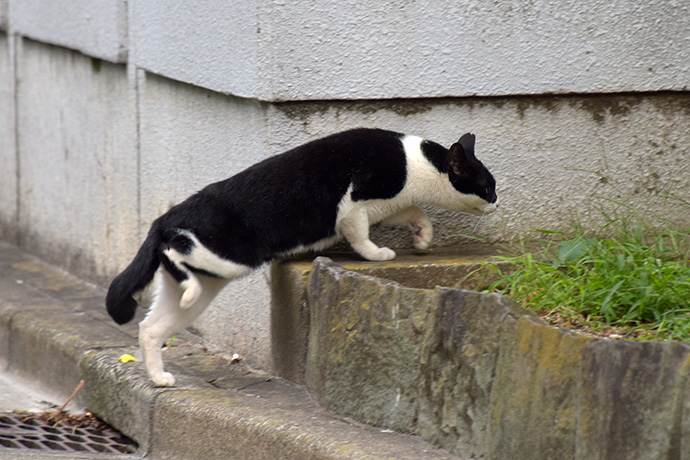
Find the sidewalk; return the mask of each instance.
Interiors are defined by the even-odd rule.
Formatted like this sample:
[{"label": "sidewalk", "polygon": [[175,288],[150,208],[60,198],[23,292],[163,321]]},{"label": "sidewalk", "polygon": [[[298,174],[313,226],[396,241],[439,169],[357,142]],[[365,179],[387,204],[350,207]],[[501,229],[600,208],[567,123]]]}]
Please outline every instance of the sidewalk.
[{"label": "sidewalk", "polygon": [[121,363],[118,358],[125,353],[134,354],[137,350],[136,321],[123,327],[112,322],[105,312],[103,291],[4,243],[0,243],[0,371],[9,370],[44,383],[51,392],[69,396],[81,379],[85,379],[85,387],[76,397],[77,404],[88,409],[140,444],[140,451],[134,456],[158,459],[344,459],[450,460],[458,458],[415,437],[367,426],[334,416],[316,405],[302,387],[283,380],[244,369],[217,351],[208,350],[197,338],[182,334],[164,354],[167,365],[177,378],[177,387],[170,389],[154,388],[146,376],[142,363]]}]

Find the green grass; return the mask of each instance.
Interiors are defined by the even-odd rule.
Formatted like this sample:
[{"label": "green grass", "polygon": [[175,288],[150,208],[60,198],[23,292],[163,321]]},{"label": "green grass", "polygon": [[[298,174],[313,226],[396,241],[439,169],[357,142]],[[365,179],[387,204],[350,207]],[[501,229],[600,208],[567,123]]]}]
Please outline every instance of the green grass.
[{"label": "green grass", "polygon": [[471,277],[485,276],[488,272],[495,281],[487,290],[505,294],[537,313],[550,323],[605,335],[615,334],[634,339],[668,339],[690,341],[690,267],[688,263],[690,252],[690,229],[676,229],[660,232],[642,222],[631,226],[620,220],[613,220],[603,228],[606,237],[589,237],[580,228],[566,236],[563,232],[541,231],[544,236],[537,250],[514,252],[509,255],[493,258]]}]

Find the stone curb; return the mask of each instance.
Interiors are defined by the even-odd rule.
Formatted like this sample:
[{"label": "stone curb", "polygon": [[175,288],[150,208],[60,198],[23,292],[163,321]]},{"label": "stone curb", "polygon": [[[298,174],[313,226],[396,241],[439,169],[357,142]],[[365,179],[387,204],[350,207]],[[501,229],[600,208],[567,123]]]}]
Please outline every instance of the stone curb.
[{"label": "stone curb", "polygon": [[389,280],[359,274],[325,258],[315,259],[305,289],[310,312],[305,385],[322,406],[365,423],[417,434],[423,439],[464,457],[519,460],[556,458],[595,459],[690,459],[690,344],[679,342],[635,342],[583,335],[549,325],[518,304],[505,297],[460,289],[413,289]]},{"label": "stone curb", "polygon": [[119,328],[106,317],[103,305],[104,292],[9,245],[0,242],[0,369],[20,373],[42,381],[53,390],[69,395],[81,379],[85,380],[84,390],[79,393],[77,401],[140,444],[139,456],[158,459],[178,458],[289,459],[362,459],[437,460],[458,458],[413,436],[383,430],[334,416],[314,403],[304,388],[281,379],[245,370],[189,337],[177,340],[185,343],[166,349],[165,361],[178,378],[178,387],[171,389],[155,389],[148,380],[141,363],[121,363],[117,358],[124,353],[134,353],[136,349],[136,323]]}]

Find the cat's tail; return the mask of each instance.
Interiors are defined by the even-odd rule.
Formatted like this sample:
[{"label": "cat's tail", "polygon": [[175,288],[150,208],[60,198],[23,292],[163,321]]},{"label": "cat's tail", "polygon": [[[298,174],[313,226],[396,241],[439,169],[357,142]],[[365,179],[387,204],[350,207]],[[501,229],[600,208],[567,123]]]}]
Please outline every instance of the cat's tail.
[{"label": "cat's tail", "polygon": [[138,302],[132,296],[145,288],[152,280],[160,264],[160,251],[161,237],[155,222],[146,239],[133,260],[126,269],[113,280],[109,288],[106,298],[106,305],[108,313],[116,323],[123,324],[133,320]]}]

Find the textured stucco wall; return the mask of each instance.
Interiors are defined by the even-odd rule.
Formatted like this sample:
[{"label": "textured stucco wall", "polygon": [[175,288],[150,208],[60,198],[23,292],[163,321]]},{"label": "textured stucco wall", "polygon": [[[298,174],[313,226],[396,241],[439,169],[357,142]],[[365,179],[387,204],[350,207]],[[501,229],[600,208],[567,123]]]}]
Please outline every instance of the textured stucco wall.
[{"label": "textured stucco wall", "polygon": [[217,0],[198,2],[152,0],[134,3],[130,37],[136,65],[156,73],[221,92],[271,101],[338,99],[372,99],[521,94],[681,90],[689,88],[687,75],[690,71],[690,37],[676,32],[690,29],[690,5],[685,2],[652,1],[636,3],[589,0],[578,2],[510,2],[473,0],[449,3],[396,1],[386,2],[364,2],[359,0],[298,2],[253,1],[236,3]]},{"label": "textured stucco wall", "polygon": [[[687,125],[690,114],[690,94],[658,93],[642,97],[633,95],[511,98],[469,98],[386,102],[292,103],[271,106],[271,123],[278,128],[269,130],[280,139],[291,139],[286,146],[295,145],[321,135],[357,126],[385,127],[426,137],[448,146],[467,130],[477,133],[476,154],[493,172],[497,180],[501,206],[495,214],[481,218],[462,214],[434,213],[437,230],[437,244],[451,245],[453,240],[443,240],[453,235],[475,231],[490,239],[500,240],[538,228],[567,227],[577,218],[596,229],[602,218],[600,208],[636,211],[688,223],[688,211],[672,195],[687,200],[690,196],[688,181],[690,177],[687,142],[690,135]],[[389,229],[375,232],[384,243],[391,234]],[[391,244],[409,244],[406,233],[402,239],[392,240]]]},{"label": "textured stucco wall", "polygon": [[67,2],[55,2],[48,0],[7,0],[10,4],[10,27],[13,32],[37,40],[78,50],[86,54],[114,62],[126,62],[128,46],[127,41],[128,32],[127,23],[127,0],[71,0]]},{"label": "textured stucco wall", "polygon": [[664,89],[687,89],[690,66],[690,37],[676,32],[690,29],[690,5],[683,2],[654,1],[637,3],[588,0],[579,2],[525,1],[512,2],[473,0],[458,2],[366,2],[348,0],[292,3],[265,2],[260,20],[263,33],[263,16],[270,25],[259,54],[259,63],[271,85],[263,91],[263,98],[279,100],[309,99],[398,98],[586,92],[642,91]]},{"label": "textured stucco wall", "polygon": [[259,37],[255,1],[228,2],[221,0],[198,2],[152,0],[140,2],[133,2],[131,19],[132,61],[139,67],[167,77],[225,93],[248,98],[257,96],[257,80],[266,77],[257,70],[257,41]]}]

